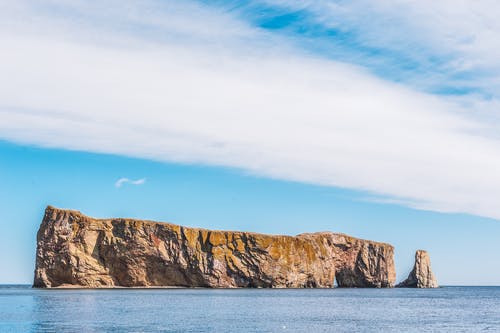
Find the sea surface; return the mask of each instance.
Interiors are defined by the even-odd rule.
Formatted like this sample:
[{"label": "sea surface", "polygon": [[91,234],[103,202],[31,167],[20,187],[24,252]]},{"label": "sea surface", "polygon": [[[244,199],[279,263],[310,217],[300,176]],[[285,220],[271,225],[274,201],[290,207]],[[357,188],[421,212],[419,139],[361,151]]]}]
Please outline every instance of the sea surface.
[{"label": "sea surface", "polygon": [[500,332],[500,287],[444,287],[437,289],[295,289],[280,290],[266,289],[237,289],[233,290],[201,289],[168,289],[44,290],[32,289],[28,286],[0,285],[0,332],[305,332],[309,333],[324,332]]}]

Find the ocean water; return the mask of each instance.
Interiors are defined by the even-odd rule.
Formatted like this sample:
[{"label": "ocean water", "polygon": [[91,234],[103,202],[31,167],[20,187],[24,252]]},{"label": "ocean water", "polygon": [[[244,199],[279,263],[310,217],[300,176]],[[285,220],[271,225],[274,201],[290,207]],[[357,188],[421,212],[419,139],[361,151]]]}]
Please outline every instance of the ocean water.
[{"label": "ocean water", "polygon": [[305,332],[309,333],[324,332],[500,332],[500,287],[445,287],[437,289],[290,289],[286,290],[252,289],[219,290],[215,289],[132,289],[96,290],[42,290],[32,289],[28,286],[5,286],[0,286],[0,332]]}]

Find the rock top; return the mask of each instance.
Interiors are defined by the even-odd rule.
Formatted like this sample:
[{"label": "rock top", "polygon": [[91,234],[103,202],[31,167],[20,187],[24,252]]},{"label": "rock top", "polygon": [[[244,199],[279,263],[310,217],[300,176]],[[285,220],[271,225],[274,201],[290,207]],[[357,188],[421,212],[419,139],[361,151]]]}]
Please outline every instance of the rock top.
[{"label": "rock top", "polygon": [[247,287],[294,288],[333,288],[335,279],[339,287],[390,287],[394,285],[395,275],[392,245],[359,239],[342,234],[327,232],[301,234],[296,236],[270,235],[246,232],[218,231],[185,227],[178,225],[133,219],[94,219],[77,211],[60,209],[48,206],[37,235],[36,267],[33,286],[42,288],[61,287],[84,287],[88,288],[113,287],[219,287],[224,288]]},{"label": "rock top", "polygon": [[410,273],[407,279],[398,284],[397,287],[406,288],[438,288],[438,284],[436,279],[431,269],[430,258],[428,252],[423,250],[417,250],[415,256],[415,262],[414,267]]}]

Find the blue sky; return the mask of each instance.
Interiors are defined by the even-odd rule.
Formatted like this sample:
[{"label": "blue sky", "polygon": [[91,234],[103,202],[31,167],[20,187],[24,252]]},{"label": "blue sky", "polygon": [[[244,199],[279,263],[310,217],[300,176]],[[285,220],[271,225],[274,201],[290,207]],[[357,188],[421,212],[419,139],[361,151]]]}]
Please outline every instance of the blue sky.
[{"label": "blue sky", "polygon": [[[330,187],[316,186],[257,177],[232,169],[194,165],[175,164],[99,154],[40,148],[1,142],[0,150],[4,158],[0,170],[4,185],[0,197],[2,215],[0,252],[4,254],[0,259],[2,267],[9,267],[0,272],[0,282],[5,283],[30,283],[34,266],[36,233],[46,205],[75,208],[90,216],[103,217],[116,216],[167,221],[190,226],[229,230],[247,230],[266,233],[287,234],[327,230],[343,232],[363,238],[389,242],[395,246],[398,278],[402,279],[411,269],[415,249],[425,248],[431,253],[435,272],[441,283],[452,284],[498,284],[498,271],[491,264],[500,249],[497,239],[500,229],[498,221],[465,215],[435,213],[368,201],[366,193]],[[123,175],[136,180],[146,176],[146,181],[141,185],[124,184],[119,188],[114,185]]]},{"label": "blue sky", "polygon": [[500,25],[494,14],[498,4],[412,1],[383,2],[353,1],[162,1],[22,1],[0,4],[0,175],[2,180],[0,224],[0,240],[1,260],[0,282],[31,282],[36,231],[46,204],[76,209],[93,216],[124,216],[154,219],[200,227],[291,234],[324,230],[336,231],[395,244],[399,278],[409,271],[415,249],[428,249],[441,284],[500,284],[500,268],[490,266],[497,261],[500,209],[499,75]]}]

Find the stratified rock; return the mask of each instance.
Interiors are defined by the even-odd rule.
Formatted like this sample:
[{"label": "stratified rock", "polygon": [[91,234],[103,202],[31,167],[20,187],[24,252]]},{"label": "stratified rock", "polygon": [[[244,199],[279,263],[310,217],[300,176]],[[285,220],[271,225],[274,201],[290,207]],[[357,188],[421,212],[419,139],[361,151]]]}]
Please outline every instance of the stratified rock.
[{"label": "stratified rock", "polygon": [[392,245],[358,239],[346,235],[327,232],[290,236],[268,235],[244,232],[214,231],[184,227],[172,224],[130,219],[94,219],[75,211],[58,209],[48,206],[37,236],[37,249],[34,287],[141,287],[164,286],[203,287],[267,287],[278,288],[333,287],[335,277],[339,287],[392,287],[395,279]]},{"label": "stratified rock", "polygon": [[407,279],[397,285],[397,287],[406,288],[438,288],[438,284],[433,273],[432,273],[429,255],[427,251],[421,250],[417,250],[415,256],[415,262],[413,270],[410,273]]}]

